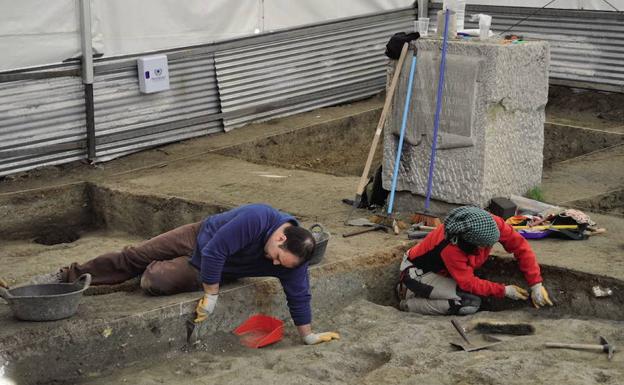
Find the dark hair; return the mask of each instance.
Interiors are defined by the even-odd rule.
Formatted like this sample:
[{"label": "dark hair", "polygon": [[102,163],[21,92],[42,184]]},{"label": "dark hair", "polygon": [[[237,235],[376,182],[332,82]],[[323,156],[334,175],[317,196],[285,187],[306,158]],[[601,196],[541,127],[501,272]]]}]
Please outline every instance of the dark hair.
[{"label": "dark hair", "polygon": [[302,263],[309,261],[313,254],[316,244],[315,238],[309,230],[298,226],[289,226],[284,229],[284,234],[286,238],[285,242],[280,247],[299,257],[302,261]]},{"label": "dark hair", "polygon": [[458,247],[465,253],[471,255],[476,255],[478,251],[478,246],[464,240],[460,237],[458,237],[457,244]]}]

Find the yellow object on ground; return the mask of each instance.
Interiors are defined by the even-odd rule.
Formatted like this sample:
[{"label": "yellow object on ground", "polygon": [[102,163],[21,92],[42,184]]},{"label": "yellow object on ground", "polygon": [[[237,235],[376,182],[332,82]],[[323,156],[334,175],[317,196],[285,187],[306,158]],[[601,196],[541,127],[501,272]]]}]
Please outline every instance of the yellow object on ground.
[{"label": "yellow object on ground", "polygon": [[544,225],[530,226],[525,225],[521,226],[512,226],[514,229],[519,230],[538,230],[557,229],[578,229],[578,225]]},{"label": "yellow object on ground", "polygon": [[328,342],[335,339],[335,340],[340,339],[339,333],[334,332],[326,332],[322,333],[312,333],[305,336],[304,339],[305,344],[309,345],[313,345],[325,342]]}]

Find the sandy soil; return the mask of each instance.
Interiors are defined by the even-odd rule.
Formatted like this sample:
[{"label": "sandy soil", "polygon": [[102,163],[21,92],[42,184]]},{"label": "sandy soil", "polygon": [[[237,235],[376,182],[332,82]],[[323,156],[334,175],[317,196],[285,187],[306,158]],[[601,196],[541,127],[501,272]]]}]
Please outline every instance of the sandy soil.
[{"label": "sandy soil", "polygon": [[[531,313],[512,311],[479,314],[473,318],[491,317],[499,319],[532,321],[538,330],[537,335],[519,338],[483,352],[467,353],[454,351],[447,342],[458,337],[446,318],[421,317],[399,312],[390,307],[359,301],[344,309],[335,309],[335,313],[316,316],[316,330],[336,330],[342,333],[342,340],[315,347],[303,347],[290,326],[283,342],[262,350],[251,350],[241,347],[231,334],[219,334],[204,343],[201,349],[186,353],[177,351],[117,370],[111,376],[95,378],[99,373],[85,373],[85,384],[137,383],[224,384],[272,383],[281,384],[343,383],[374,384],[382,383],[465,384],[524,384],[528,383],[611,384],[622,383],[624,371],[623,356],[616,356],[613,362],[608,362],[603,354],[560,350],[543,350],[544,340],[592,343],[602,334],[617,344],[624,341],[624,323],[600,320],[556,319],[537,318]],[[300,216],[306,225],[319,221],[327,225],[334,236],[329,245],[327,259],[334,262],[406,242],[405,237],[378,233],[343,239],[339,234],[349,230],[341,224],[350,209],[339,200],[353,197],[357,179],[254,164],[216,154],[221,146],[232,145],[237,135],[243,135],[245,128],[229,134],[171,145],[164,150],[147,151],[91,169],[71,170],[70,166],[54,168],[58,172],[39,177],[37,172],[0,182],[0,192],[5,193],[78,180],[91,180],[109,188],[134,194],[149,194],[174,197],[197,202],[212,202],[234,205],[255,201],[264,201]],[[3,274],[12,284],[33,273],[43,273],[75,260],[85,260],[96,254],[141,240],[138,236],[95,231],[70,244],[47,246],[32,244],[29,240],[2,242],[2,252],[9,252],[2,257]],[[583,242],[545,240],[532,243],[541,262],[624,279],[623,243],[621,237],[624,222],[617,217],[597,216],[597,221],[609,229],[609,233]],[[109,311],[113,315],[124,315],[134,303],[124,297],[120,300],[107,296],[111,305]],[[255,133],[289,129],[286,119],[277,125],[258,126]],[[159,306],[155,299],[140,297],[149,306]],[[191,159],[180,160],[185,154],[202,154]],[[311,161],[305,167],[319,167]],[[608,127],[618,127],[615,119]]]},{"label": "sandy soil", "polygon": [[22,240],[2,242],[2,276],[10,286],[26,282],[31,276],[55,271],[61,267],[76,262],[84,262],[100,254],[120,249],[127,245],[131,245],[140,242],[141,238],[124,233],[104,230],[83,233],[80,239],[72,243],[65,243],[49,246],[37,244],[33,242],[26,242]]},{"label": "sandy soil", "polygon": [[[342,340],[316,346],[303,346],[292,332],[287,334],[284,340],[267,348],[255,350],[240,346],[235,335],[222,334],[204,342],[197,351],[172,353],[166,357],[155,357],[151,363],[136,364],[105,377],[86,379],[80,383],[89,385],[117,383],[150,384],[256,384],[264,382],[274,384],[316,384],[321,383],[344,384],[514,384],[620,384],[624,374],[624,357],[616,354],[612,362],[602,353],[543,348],[544,341],[594,343],[601,334],[615,344],[624,342],[624,324],[620,322],[570,319],[546,320],[521,311],[483,313],[460,319],[464,325],[481,320],[495,320],[513,322],[529,322],[536,327],[536,335],[515,337],[487,350],[468,353],[456,350],[448,343],[459,339],[448,317],[425,317],[401,312],[391,307],[383,306],[362,300],[317,323],[320,328],[340,331]],[[468,335],[476,339],[474,330]]]}]

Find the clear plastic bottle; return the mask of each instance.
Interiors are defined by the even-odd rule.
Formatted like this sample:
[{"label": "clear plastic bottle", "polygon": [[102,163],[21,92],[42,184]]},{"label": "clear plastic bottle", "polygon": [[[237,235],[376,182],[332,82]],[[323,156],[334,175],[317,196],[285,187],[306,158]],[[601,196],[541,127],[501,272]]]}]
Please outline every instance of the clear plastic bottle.
[{"label": "clear plastic bottle", "polygon": [[455,13],[456,11],[456,23],[457,31],[459,32],[463,30],[464,30],[465,10],[467,0],[456,0]]}]

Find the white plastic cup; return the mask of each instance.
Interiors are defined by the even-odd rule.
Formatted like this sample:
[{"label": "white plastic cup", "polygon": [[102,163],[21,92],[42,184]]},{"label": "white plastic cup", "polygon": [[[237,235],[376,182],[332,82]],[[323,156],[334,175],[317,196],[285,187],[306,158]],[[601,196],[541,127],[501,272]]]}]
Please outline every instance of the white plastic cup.
[{"label": "white plastic cup", "polygon": [[431,19],[427,18],[419,18],[416,22],[417,26],[417,30],[422,38],[428,36],[429,20]]}]

